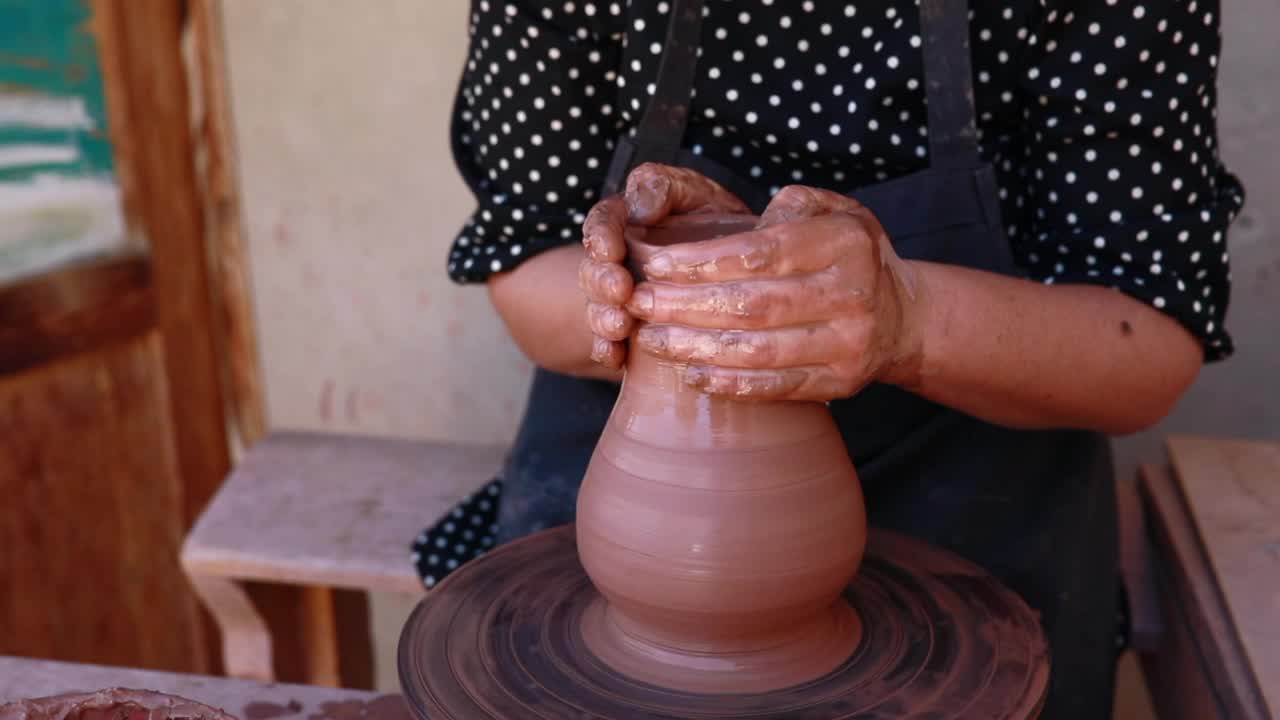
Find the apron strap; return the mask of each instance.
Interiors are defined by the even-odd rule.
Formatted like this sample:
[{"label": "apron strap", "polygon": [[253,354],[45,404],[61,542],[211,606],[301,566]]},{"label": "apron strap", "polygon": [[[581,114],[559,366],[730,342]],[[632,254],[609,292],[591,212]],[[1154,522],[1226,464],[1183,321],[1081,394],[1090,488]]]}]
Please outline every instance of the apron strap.
[{"label": "apron strap", "polygon": [[618,193],[630,169],[645,162],[656,162],[671,165],[680,165],[682,159],[681,146],[687,123],[691,96],[694,83],[703,16],[703,0],[673,0],[664,49],[661,57],[653,94],[637,127],[634,137],[621,139],[612,159],[605,185],[604,195]]},{"label": "apron strap", "polygon": [[923,58],[928,107],[928,134],[931,168],[976,167],[980,161],[975,120],[974,97],[969,41],[968,3],[951,0],[920,0],[920,19],[923,42]]}]

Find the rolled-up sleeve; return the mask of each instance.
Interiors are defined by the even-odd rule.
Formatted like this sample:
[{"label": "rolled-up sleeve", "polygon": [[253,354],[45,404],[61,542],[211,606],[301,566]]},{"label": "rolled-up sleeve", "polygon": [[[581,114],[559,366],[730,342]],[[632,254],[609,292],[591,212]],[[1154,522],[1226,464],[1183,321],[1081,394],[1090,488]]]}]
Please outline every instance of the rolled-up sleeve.
[{"label": "rolled-up sleeve", "polygon": [[475,197],[478,207],[452,241],[447,263],[449,278],[460,283],[484,282],[492,273],[507,271],[544,250],[577,240],[578,227],[603,183],[622,118],[613,108],[623,20],[621,2],[563,2],[472,0],[470,16],[468,56],[454,105],[451,130],[453,154],[458,170]]},{"label": "rolled-up sleeve", "polygon": [[1243,187],[1219,160],[1216,120],[1216,82],[1220,43],[1217,2],[1180,2],[1096,3],[1048,3],[1038,35],[1031,42],[1021,80],[1023,159],[1011,162],[1017,186],[1005,185],[1016,255],[1032,275],[1045,282],[1104,284],[1142,300],[1177,320],[1201,341],[1208,362],[1228,356],[1233,348],[1224,322],[1231,290],[1226,230],[1244,203]]}]

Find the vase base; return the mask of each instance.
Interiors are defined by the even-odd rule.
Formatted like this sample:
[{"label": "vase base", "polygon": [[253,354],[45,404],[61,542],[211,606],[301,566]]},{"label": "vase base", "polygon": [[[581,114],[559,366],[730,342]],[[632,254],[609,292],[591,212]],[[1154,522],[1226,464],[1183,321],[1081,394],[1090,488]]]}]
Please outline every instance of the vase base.
[{"label": "vase base", "polygon": [[586,605],[581,618],[581,632],[585,646],[594,656],[622,675],[660,687],[691,693],[730,694],[770,692],[816,680],[839,667],[853,655],[862,637],[862,625],[848,602],[841,598],[800,627],[758,649],[746,651],[698,651],[673,647],[646,639],[632,629],[626,618],[619,616],[602,596],[597,595]]}]

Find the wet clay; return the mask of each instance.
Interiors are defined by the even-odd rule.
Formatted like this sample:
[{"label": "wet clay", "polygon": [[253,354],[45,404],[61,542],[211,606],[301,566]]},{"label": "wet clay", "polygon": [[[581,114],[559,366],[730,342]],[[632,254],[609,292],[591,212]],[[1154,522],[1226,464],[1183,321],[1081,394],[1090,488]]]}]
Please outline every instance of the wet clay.
[{"label": "wet clay", "polygon": [[[841,437],[825,405],[811,402],[750,402],[705,394],[683,382],[680,366],[644,353],[632,342],[619,397],[586,472],[577,505],[577,542],[582,564],[601,595],[581,616],[583,640],[595,656],[625,675],[663,687],[700,693],[735,693],[772,690],[812,680],[832,670],[852,654],[861,636],[860,623],[840,594],[858,569],[866,539],[865,511],[858,479]],[[634,273],[662,246],[716,237],[751,229],[757,218],[741,215],[693,215],[675,219],[660,227],[629,233],[628,246]]]},{"label": "wet clay", "polygon": [[246,704],[241,713],[244,720],[274,720],[278,718],[298,714],[303,708],[302,704],[292,698],[287,704],[283,705],[273,702],[257,701]]},{"label": "wet clay", "polygon": [[218,709],[176,696],[151,691],[121,688],[112,688],[94,692],[74,693],[18,701],[0,706],[0,720],[235,720],[232,716]]},{"label": "wet clay", "polygon": [[909,717],[981,718],[985,720],[1020,720],[1037,717],[1047,689],[1050,669],[1047,645],[1034,612],[1016,595],[983,570],[946,551],[897,534],[871,530],[863,565],[841,597],[862,621],[863,634],[855,650],[833,670],[809,682],[769,692],[749,691],[734,694],[686,692],[641,681],[596,658],[585,637],[586,618],[600,598],[578,559],[573,526],[545,531],[503,546],[469,563],[430,592],[406,623],[399,650],[400,681],[410,709],[417,720],[475,720],[479,718],[540,718],[547,720],[689,719],[888,720]]}]

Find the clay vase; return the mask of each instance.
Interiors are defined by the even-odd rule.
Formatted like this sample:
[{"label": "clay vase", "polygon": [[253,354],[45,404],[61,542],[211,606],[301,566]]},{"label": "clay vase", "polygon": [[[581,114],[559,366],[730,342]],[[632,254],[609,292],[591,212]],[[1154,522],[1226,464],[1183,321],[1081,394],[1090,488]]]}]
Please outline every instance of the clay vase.
[{"label": "clay vase", "polygon": [[[620,395],[586,472],[577,504],[576,534],[581,563],[602,597],[582,617],[583,641],[598,658],[626,676],[661,687],[699,693],[759,693],[805,682],[826,674],[851,656],[862,635],[858,619],[841,595],[861,564],[867,533],[863,497],[854,467],[825,404],[813,402],[761,402],[710,396],[682,382],[678,366],[645,353],[632,342]],[[750,229],[757,218],[740,215],[696,215],[678,217],[655,229],[628,229],[631,263],[634,270],[664,245],[721,236]]]}]

